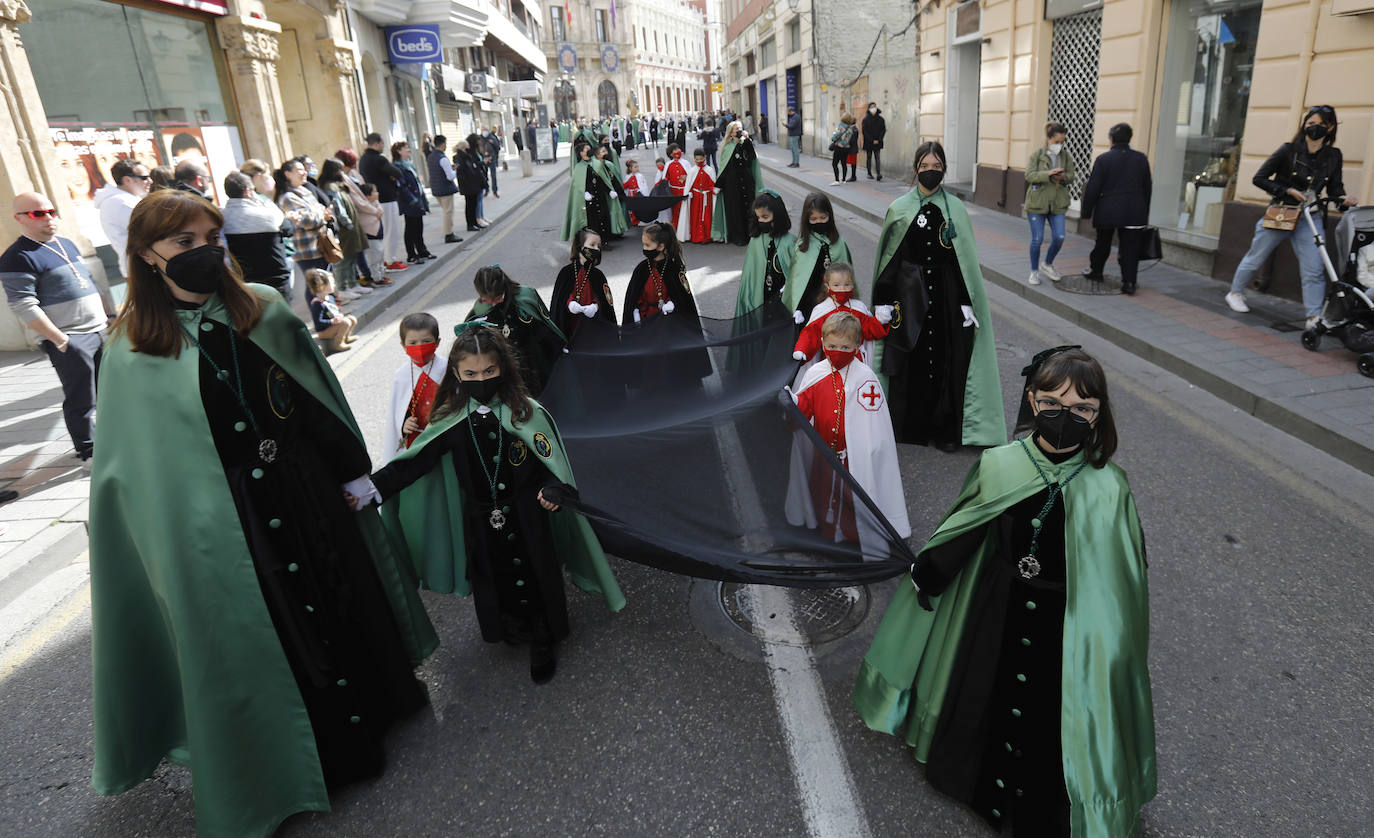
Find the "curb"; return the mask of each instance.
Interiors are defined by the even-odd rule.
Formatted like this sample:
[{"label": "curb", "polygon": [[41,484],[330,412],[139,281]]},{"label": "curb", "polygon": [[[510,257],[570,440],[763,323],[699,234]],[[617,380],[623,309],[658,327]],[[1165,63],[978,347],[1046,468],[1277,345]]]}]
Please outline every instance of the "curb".
[{"label": "curb", "polygon": [[[984,264],[980,264],[983,276],[997,286],[1122,348],[1180,377],[1203,390],[1322,451],[1348,463],[1366,474],[1374,475],[1374,450],[1359,440],[1332,429],[1276,400],[1250,391],[1192,361],[1154,345],[1107,322],[1092,316],[1045,292],[1032,292],[1028,286]],[[884,218],[841,197],[830,195],[831,202],[880,226]],[[761,160],[760,164],[773,176],[805,191],[812,191],[815,187]]]}]

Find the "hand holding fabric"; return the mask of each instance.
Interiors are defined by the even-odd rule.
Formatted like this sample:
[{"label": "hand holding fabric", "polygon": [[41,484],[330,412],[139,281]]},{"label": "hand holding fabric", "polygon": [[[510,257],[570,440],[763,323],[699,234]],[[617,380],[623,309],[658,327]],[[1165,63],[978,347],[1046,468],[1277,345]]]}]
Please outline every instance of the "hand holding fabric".
[{"label": "hand holding fabric", "polygon": [[592,318],[595,317],[599,307],[597,303],[593,303],[581,307],[581,313],[588,318]]},{"label": "hand holding fabric", "polygon": [[375,502],[379,504],[383,501],[369,475],[365,474],[346,483],[342,487],[346,500],[351,508],[355,511],[359,511],[370,503]]},{"label": "hand holding fabric", "polygon": [[589,201],[593,199],[593,195],[588,191],[584,191],[584,200]]},{"label": "hand holding fabric", "polygon": [[661,306],[661,310],[663,314],[669,314],[673,312],[675,308],[675,304],[670,300],[664,302]]},{"label": "hand holding fabric", "polygon": [[797,361],[805,361],[806,357],[805,353],[799,350],[792,352],[793,359]]},{"label": "hand holding fabric", "polygon": [[583,313],[584,307],[575,300],[570,300],[567,305],[569,312],[574,315]]},{"label": "hand holding fabric", "polygon": [[887,325],[891,323],[894,313],[894,306],[888,305],[880,305],[875,307],[874,312],[874,317],[880,324]]},{"label": "hand holding fabric", "polygon": [[805,322],[805,317],[801,311],[795,311],[794,314],[794,322],[799,325],[803,325]]},{"label": "hand holding fabric", "polygon": [[965,319],[962,326],[967,327],[980,328],[980,325],[971,306],[964,305],[960,307]]}]

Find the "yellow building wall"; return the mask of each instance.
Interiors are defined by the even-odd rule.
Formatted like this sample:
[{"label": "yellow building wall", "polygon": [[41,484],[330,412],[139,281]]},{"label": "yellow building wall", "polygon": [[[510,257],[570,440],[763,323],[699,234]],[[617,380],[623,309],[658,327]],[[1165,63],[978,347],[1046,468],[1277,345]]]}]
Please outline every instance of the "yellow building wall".
[{"label": "yellow building wall", "polygon": [[1250,182],[1258,168],[1277,147],[1292,138],[1309,105],[1326,104],[1336,108],[1338,119],[1337,145],[1344,154],[1344,179],[1348,193],[1368,203],[1374,200],[1374,168],[1365,164],[1374,159],[1374,15],[1336,16],[1331,14],[1332,0],[1267,0],[1263,7],[1250,100],[1248,106],[1236,199],[1251,203],[1267,203],[1269,197]]}]

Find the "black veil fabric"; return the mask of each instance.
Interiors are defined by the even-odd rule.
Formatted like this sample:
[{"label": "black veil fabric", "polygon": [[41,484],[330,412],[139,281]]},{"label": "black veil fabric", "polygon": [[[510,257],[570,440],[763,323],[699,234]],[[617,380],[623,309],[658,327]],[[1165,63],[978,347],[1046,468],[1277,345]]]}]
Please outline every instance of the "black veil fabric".
[{"label": "black veil fabric", "polygon": [[[578,497],[565,500],[588,518],[608,553],[662,570],[712,580],[816,588],[872,583],[906,572],[915,559],[912,551],[797,408],[787,390],[798,368],[791,356],[796,334],[791,312],[778,300],[742,317],[723,321],[700,317],[700,326],[668,314],[623,329],[595,319],[580,327],[569,354],[562,356],[540,400],[555,419],[579,484]],[[710,373],[698,379],[695,370],[703,353],[710,357]],[[727,363],[727,356],[742,353],[752,360],[747,366]]]}]

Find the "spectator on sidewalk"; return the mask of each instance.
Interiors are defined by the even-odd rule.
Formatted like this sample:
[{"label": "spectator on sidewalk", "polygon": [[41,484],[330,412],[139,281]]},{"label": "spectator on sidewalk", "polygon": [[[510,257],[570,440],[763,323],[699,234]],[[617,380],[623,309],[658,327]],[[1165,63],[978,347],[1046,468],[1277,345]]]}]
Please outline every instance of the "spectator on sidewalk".
[{"label": "spectator on sidewalk", "polygon": [[[1024,204],[1030,228],[1030,270],[1029,285],[1040,285],[1042,275],[1056,282],[1063,277],[1052,265],[1066,238],[1066,212],[1071,200],[1071,188],[1075,175],[1075,164],[1065,145],[1067,130],[1062,123],[1051,121],[1045,125],[1046,143],[1031,154],[1026,168],[1025,179],[1028,185]],[[1047,220],[1051,230],[1051,242],[1042,268],[1040,264],[1040,253]]]},{"label": "spectator on sidewalk", "polygon": [[793,168],[800,168],[801,141],[803,132],[802,118],[793,107],[788,106],[785,126],[788,136],[789,146],[793,161],[787,166]]},{"label": "spectator on sidewalk", "polygon": [[657,148],[660,134],[660,124],[656,115],[650,119],[648,131],[650,140],[653,148]]},{"label": "spectator on sidewalk", "polygon": [[715,169],[717,165],[717,152],[719,144],[720,136],[713,124],[699,130],[698,137],[701,142],[701,148],[706,152],[706,163]]},{"label": "spectator on sidewalk", "polygon": [[15,196],[12,209],[23,234],[0,256],[0,276],[11,311],[38,337],[38,342],[56,371],[63,391],[63,415],[79,461],[87,462],[93,451],[93,421],[96,393],[96,370],[100,362],[107,319],[111,312],[75,243],[57,235],[58,213],[46,196],[32,191]]},{"label": "spectator on sidewalk", "polygon": [[445,243],[457,243],[462,241],[461,237],[456,236],[453,229],[454,215],[454,196],[460,193],[456,173],[446,151],[447,144],[445,135],[436,135],[433,140],[434,149],[427,157],[427,166],[431,191],[440,205],[442,217],[442,229]]},{"label": "spectator on sidewalk", "polygon": [[[1310,107],[1292,140],[1280,146],[1257,171],[1251,182],[1272,196],[1272,205],[1300,207],[1307,201],[1309,192],[1315,199],[1325,189],[1327,196],[1340,201],[1342,208],[1353,207],[1359,202],[1346,194],[1342,178],[1343,154],[1335,145],[1338,125],[1334,108],[1324,105]],[[1283,240],[1289,240],[1299,263],[1303,300],[1309,330],[1321,315],[1326,291],[1326,279],[1319,251],[1305,223],[1300,220],[1292,231],[1265,228],[1262,219],[1257,223],[1250,248],[1237,267],[1225,301],[1232,310],[1243,313],[1249,311],[1243,292],[1259,269]]]},{"label": "spectator on sidewalk", "polygon": [[536,163],[542,163],[543,161],[539,156],[537,138],[537,131],[535,123],[529,121],[526,128],[527,144],[530,151],[531,159]]},{"label": "spectator on sidewalk", "polygon": [[1134,295],[1137,285],[1138,256],[1144,228],[1147,224],[1152,185],[1148,158],[1141,152],[1131,149],[1129,144],[1133,134],[1131,126],[1125,123],[1117,123],[1108,132],[1113,147],[1095,160],[1082,197],[1082,218],[1092,218],[1097,234],[1095,246],[1090,254],[1090,267],[1083,272],[1091,281],[1103,281],[1103,269],[1110,254],[1114,233],[1118,240],[1118,261],[1122,274],[1122,292]]},{"label": "spectator on sidewalk", "polygon": [[304,272],[311,268],[327,268],[328,263],[321,255],[318,241],[320,234],[327,229],[327,224],[332,218],[332,212],[315,197],[314,193],[305,187],[307,175],[305,167],[300,161],[294,159],[286,161],[274,174],[277,202],[283,213],[293,226],[293,260],[301,273],[299,285],[304,288]]},{"label": "spectator on sidewalk", "polygon": [[480,138],[471,133],[466,140],[460,143],[453,162],[458,179],[459,188],[464,197],[467,226],[468,231],[479,231],[488,225],[479,215],[479,207],[483,192],[487,189],[487,167],[481,157],[480,146]]},{"label": "spectator on sidewalk", "polygon": [[94,204],[99,212],[101,226],[117,256],[121,275],[127,277],[129,273],[126,250],[128,222],[134,206],[148,193],[151,180],[147,167],[138,161],[130,159],[120,159],[111,166],[110,172],[113,183],[99,190],[95,195]]},{"label": "spectator on sidewalk", "polygon": [[173,188],[174,182],[173,167],[164,164],[154,167],[150,172],[151,181],[150,192],[162,189]]},{"label": "spectator on sidewalk", "polygon": [[851,172],[848,165],[849,156],[853,151],[856,140],[857,132],[854,116],[848,113],[843,113],[836,129],[832,135],[829,148],[832,152],[832,168],[835,179],[831,185],[838,185],[844,182],[855,180],[855,172]]},{"label": "spectator on sidewalk", "polygon": [[328,195],[330,200],[329,206],[334,216],[336,236],[342,252],[342,259],[333,266],[333,274],[337,287],[336,295],[341,302],[351,302],[361,295],[357,272],[358,257],[369,245],[361,227],[360,216],[349,190],[343,164],[339,159],[331,157],[325,161],[318,182]]},{"label": "spectator on sidewalk", "polygon": [[402,173],[398,193],[398,200],[401,212],[405,220],[404,239],[408,263],[421,264],[436,257],[428,249],[423,240],[423,217],[430,209],[414,167],[410,162],[411,150],[407,142],[399,141],[391,146],[392,161]]},{"label": "spectator on sidewalk", "polygon": [[210,181],[210,175],[205,166],[193,159],[184,159],[175,166],[173,188],[188,192],[209,201],[210,197],[207,191]]},{"label": "spectator on sidewalk", "polygon": [[366,137],[367,148],[359,161],[359,171],[365,181],[375,185],[383,211],[383,261],[387,270],[405,270],[409,266],[400,258],[403,251],[403,224],[398,203],[398,188],[401,177],[400,170],[382,154],[383,140],[379,133],[373,132]]},{"label": "spectator on sidewalk", "polygon": [[880,109],[875,102],[869,102],[867,108],[867,112],[862,121],[860,128],[863,149],[866,153],[866,162],[867,176],[870,180],[875,178],[875,168],[877,181],[882,181],[881,162],[881,151],[884,146],[886,127],[885,120]]},{"label": "spectator on sidewalk", "polygon": [[264,162],[255,158],[250,158],[243,161],[238,170],[250,178],[257,198],[262,201],[275,206],[274,196],[275,186],[270,167]]},{"label": "spectator on sidewalk", "polygon": [[482,130],[483,154],[489,173],[489,191],[493,198],[499,198],[497,170],[502,161],[504,151],[502,141],[494,129]]},{"label": "spectator on sidewalk", "polygon": [[288,302],[291,298],[292,270],[283,243],[291,238],[295,228],[275,204],[266,203],[257,196],[251,178],[239,170],[226,176],[223,186],[227,200],[223,210],[224,222],[222,233],[228,249],[240,266],[245,282],[264,284],[277,289]]},{"label": "spectator on sidewalk", "polygon": [[366,184],[357,170],[359,159],[357,153],[351,148],[346,147],[336,150],[334,157],[343,164],[344,181],[354,206],[358,213],[366,242],[366,247],[354,257],[359,286],[358,293],[369,294],[371,288],[385,278],[385,269],[382,263],[384,241],[381,234],[382,209],[376,197],[375,187],[371,188],[370,197],[365,194]]}]

